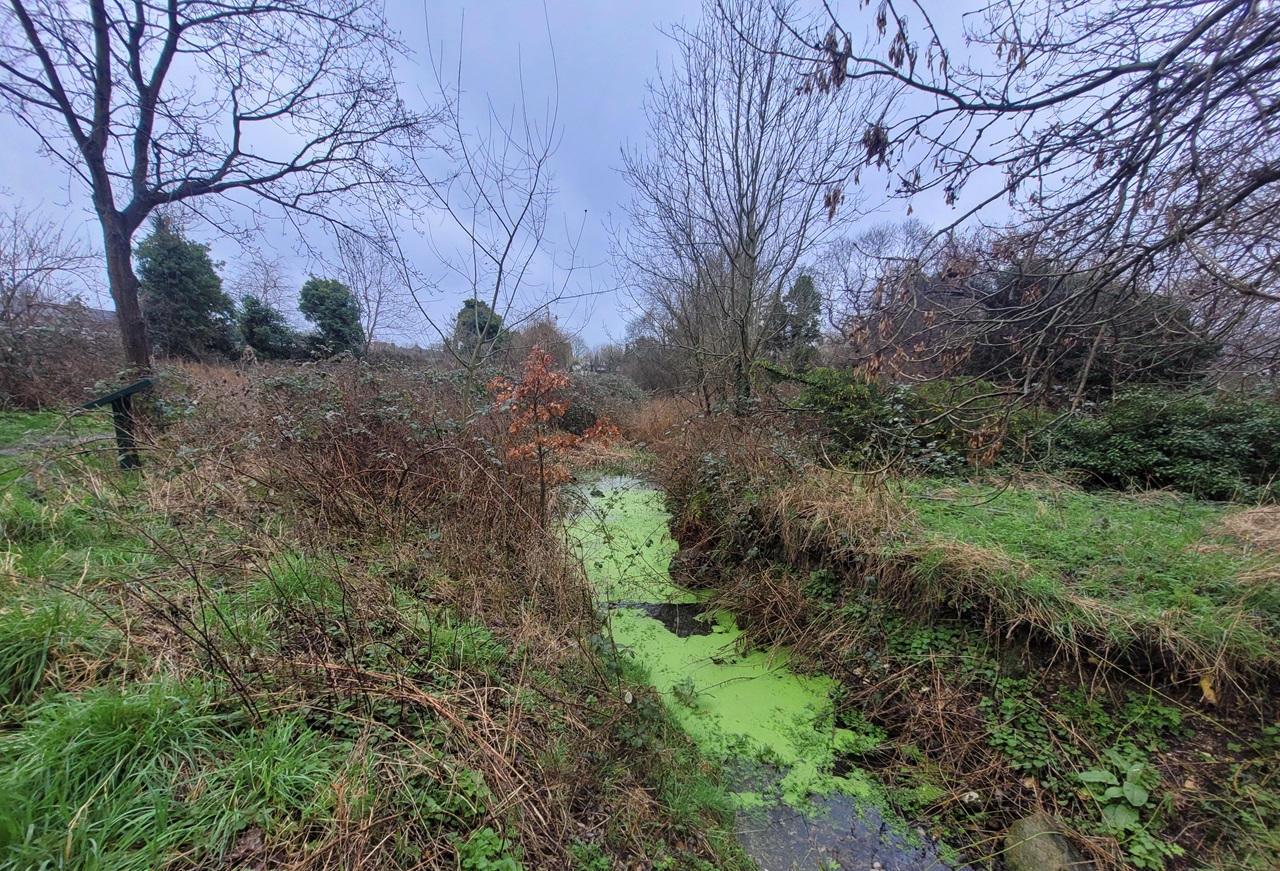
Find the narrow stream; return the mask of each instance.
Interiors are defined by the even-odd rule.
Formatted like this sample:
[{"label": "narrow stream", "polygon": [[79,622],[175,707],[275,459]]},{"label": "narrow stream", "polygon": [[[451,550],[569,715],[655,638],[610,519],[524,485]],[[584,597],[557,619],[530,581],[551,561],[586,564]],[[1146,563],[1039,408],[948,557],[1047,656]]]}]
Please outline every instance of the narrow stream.
[{"label": "narrow stream", "polygon": [[688,732],[705,756],[720,763],[734,778],[740,842],[763,871],[799,871],[803,869],[881,869],[885,871],[921,871],[945,868],[932,844],[910,831],[901,820],[888,819],[876,810],[886,806],[874,781],[864,771],[835,763],[858,745],[861,735],[835,726],[831,696],[835,683],[828,678],[799,676],[788,668],[786,652],[740,654],[736,642],[741,633],[728,612],[705,613],[697,595],[674,584],[668,570],[676,546],[668,534],[668,517],[660,493],[631,477],[611,477],[582,489],[587,505],[570,527],[603,608],[607,609],[615,643],[644,665],[673,718]]}]

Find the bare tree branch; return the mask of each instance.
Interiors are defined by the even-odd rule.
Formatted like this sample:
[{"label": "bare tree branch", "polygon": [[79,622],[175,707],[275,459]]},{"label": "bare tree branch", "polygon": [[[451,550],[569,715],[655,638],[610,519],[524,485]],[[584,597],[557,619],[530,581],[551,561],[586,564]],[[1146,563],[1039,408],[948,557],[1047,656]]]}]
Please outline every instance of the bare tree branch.
[{"label": "bare tree branch", "polygon": [[426,119],[406,109],[397,93],[391,58],[401,49],[374,0],[141,0],[129,4],[90,0],[83,8],[51,0],[10,0],[0,24],[0,92],[13,116],[39,136],[41,146],[84,182],[102,226],[109,280],[129,360],[141,370],[150,366],[150,351],[131,262],[133,234],[157,206],[244,191],[261,202],[325,219],[334,201],[397,179],[386,147],[419,136]]}]

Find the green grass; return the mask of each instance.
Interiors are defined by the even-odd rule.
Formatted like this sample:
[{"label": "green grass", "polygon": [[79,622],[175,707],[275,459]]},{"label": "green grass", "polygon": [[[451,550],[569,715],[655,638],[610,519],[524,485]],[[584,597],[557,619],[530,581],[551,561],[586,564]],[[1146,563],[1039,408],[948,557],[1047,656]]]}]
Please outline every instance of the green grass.
[{"label": "green grass", "polygon": [[1202,586],[1224,593],[1227,586],[1235,593],[1234,579],[1250,562],[1239,554],[1199,548],[1203,543],[1224,543],[1215,539],[1210,530],[1227,512],[1226,506],[1159,496],[1140,498],[1066,490],[1052,491],[1013,489],[950,482],[921,488],[909,503],[928,532],[983,546],[997,547],[1012,557],[1056,577],[1088,596],[1118,598],[1153,591]]},{"label": "green grass", "polygon": [[921,529],[922,538],[904,545],[915,561],[911,572],[935,586],[940,596],[970,600],[986,596],[986,605],[1003,611],[1007,619],[1038,626],[1063,643],[1076,647],[1098,641],[1122,651],[1138,639],[1177,663],[1204,673],[1280,669],[1280,576],[1240,578],[1268,567],[1261,557],[1247,554],[1213,531],[1229,507],[1160,495],[1136,496],[1094,494],[1071,490],[1005,489],[977,484],[935,481],[912,485],[907,498]]},{"label": "green grass", "polygon": [[168,850],[201,834],[184,816],[175,792],[183,771],[203,768],[225,728],[220,718],[198,699],[162,684],[121,692],[107,686],[78,697],[67,696],[51,701],[34,712],[28,726],[0,744],[0,844],[4,868],[31,868],[58,857],[74,868],[154,868]]},{"label": "green grass", "polygon": [[101,616],[84,602],[62,593],[43,589],[34,591],[18,591],[8,596],[0,609],[0,720],[5,719],[11,708],[19,708],[33,701],[39,693],[51,687],[62,688],[65,677],[78,672],[94,672],[107,655],[115,640],[115,635],[104,626]]},{"label": "green grass", "polygon": [[25,412],[0,411],[0,449],[27,446],[42,439],[53,437],[72,437],[89,434],[111,432],[111,420],[108,412],[98,411],[70,416],[61,411]]},{"label": "green grass", "polygon": [[331,819],[336,804],[335,785],[341,777],[364,778],[365,757],[307,728],[298,715],[280,714],[262,729],[251,728],[240,713],[220,707],[206,687],[159,682],[122,688],[100,687],[79,696],[57,696],[34,710],[25,729],[0,740],[0,868],[23,869],[53,865],[73,869],[152,869],[182,852],[192,859],[217,859],[248,825],[258,825],[269,838],[288,840],[305,834],[309,825]]}]

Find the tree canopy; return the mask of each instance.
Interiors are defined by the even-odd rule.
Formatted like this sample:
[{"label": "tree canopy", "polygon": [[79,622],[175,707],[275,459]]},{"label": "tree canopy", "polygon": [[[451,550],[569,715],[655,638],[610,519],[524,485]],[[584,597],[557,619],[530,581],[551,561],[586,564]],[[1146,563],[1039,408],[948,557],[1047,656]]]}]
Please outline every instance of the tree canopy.
[{"label": "tree canopy", "polygon": [[457,346],[457,352],[465,359],[476,357],[482,359],[501,347],[508,339],[509,335],[501,315],[497,313],[484,301],[473,298],[465,300],[455,319],[454,339]]},{"label": "tree canopy", "polygon": [[165,356],[204,360],[234,355],[236,346],[234,301],[222,290],[222,282],[209,255],[207,245],[187,239],[167,217],[159,216],[153,222],[152,232],[138,245],[137,254],[141,304],[156,350]]},{"label": "tree canopy", "polygon": [[301,354],[300,337],[289,325],[282,312],[257,296],[249,295],[242,300],[238,321],[241,334],[245,342],[263,360],[278,360],[295,358]]},{"label": "tree canopy", "polygon": [[311,336],[312,353],[318,356],[333,356],[346,352],[359,355],[364,349],[364,334],[359,303],[348,286],[336,280],[311,276],[304,284],[300,292],[299,309],[306,319],[315,326],[316,332]]}]

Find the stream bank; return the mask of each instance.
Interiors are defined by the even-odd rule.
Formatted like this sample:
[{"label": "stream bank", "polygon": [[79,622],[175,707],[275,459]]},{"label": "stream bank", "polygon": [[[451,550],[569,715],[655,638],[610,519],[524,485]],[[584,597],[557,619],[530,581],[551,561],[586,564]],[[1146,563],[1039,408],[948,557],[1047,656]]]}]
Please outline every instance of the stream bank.
[{"label": "stream bank", "polygon": [[786,650],[743,652],[735,616],[725,611],[705,612],[698,594],[673,583],[668,567],[677,548],[668,533],[669,518],[660,492],[631,477],[610,477],[584,488],[586,507],[569,527],[621,655],[633,657],[645,670],[674,720],[688,733],[706,757],[721,765],[729,776],[738,813],[738,834],[745,851],[766,871],[820,868],[909,870],[945,868],[936,846],[891,813],[880,789],[865,771],[837,763],[869,740],[867,734],[835,725],[833,697],[838,685],[828,677],[799,675],[789,668]]}]

